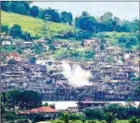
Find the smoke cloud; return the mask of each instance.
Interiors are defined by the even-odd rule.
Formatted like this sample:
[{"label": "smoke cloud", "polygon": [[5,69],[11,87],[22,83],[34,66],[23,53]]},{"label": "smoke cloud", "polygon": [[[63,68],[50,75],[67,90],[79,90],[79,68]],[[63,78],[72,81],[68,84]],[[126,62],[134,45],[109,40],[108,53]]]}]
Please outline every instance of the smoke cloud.
[{"label": "smoke cloud", "polygon": [[89,78],[92,76],[90,72],[83,69],[78,65],[73,65],[73,67],[71,67],[68,63],[64,62],[62,62],[63,74],[67,79],[70,85],[74,86],[75,87],[80,87],[88,85],[88,86],[91,85],[93,85],[89,82]]}]

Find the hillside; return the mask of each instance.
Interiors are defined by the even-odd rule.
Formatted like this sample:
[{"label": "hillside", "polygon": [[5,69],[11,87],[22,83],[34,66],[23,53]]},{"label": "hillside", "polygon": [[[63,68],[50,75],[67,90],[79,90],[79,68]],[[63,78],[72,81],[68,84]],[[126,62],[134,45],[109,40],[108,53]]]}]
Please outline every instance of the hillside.
[{"label": "hillside", "polygon": [[46,35],[50,36],[54,36],[59,34],[63,34],[63,32],[70,31],[74,31],[74,28],[71,26],[67,26],[69,25],[62,24],[51,22],[47,22],[40,19],[27,16],[13,13],[2,11],[1,12],[1,23],[4,25],[8,25],[10,28],[13,24],[17,24],[21,26],[23,31],[27,31],[27,32],[31,33],[32,36],[42,36]]}]

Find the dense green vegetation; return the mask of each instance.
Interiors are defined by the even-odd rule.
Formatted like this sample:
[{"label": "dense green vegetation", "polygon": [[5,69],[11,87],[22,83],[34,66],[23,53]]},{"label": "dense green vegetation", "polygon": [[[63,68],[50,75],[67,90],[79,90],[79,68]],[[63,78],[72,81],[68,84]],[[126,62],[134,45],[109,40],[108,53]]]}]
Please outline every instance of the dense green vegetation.
[{"label": "dense green vegetation", "polygon": [[[102,121],[95,120],[93,121],[94,120],[89,121],[91,120],[86,120],[84,123],[102,123]],[[127,120],[119,120],[115,123],[129,123],[129,121]],[[73,120],[75,121],[70,121],[70,123],[74,123],[72,122],[77,123],[83,123],[81,120]],[[56,121],[52,121],[52,123],[63,123],[63,121],[59,120],[54,120]],[[45,123],[45,121],[43,122]],[[47,123],[47,122],[46,121],[46,123]]]},{"label": "dense green vegetation", "polygon": [[46,20],[51,21],[58,23],[62,22],[63,23],[68,23],[70,26],[72,23],[73,17],[72,13],[64,11],[60,12],[62,13],[57,12],[57,10],[50,8],[46,9],[42,9],[36,6],[30,6],[32,2],[20,1],[22,2],[18,1],[16,2],[8,1],[3,1],[2,3],[1,1],[1,6],[2,10],[10,12],[12,12],[25,15],[35,17]]},{"label": "dense green vegetation", "polygon": [[17,106],[21,109],[30,109],[32,108],[41,106],[41,103],[42,99],[41,95],[36,92],[32,91],[26,91],[12,90],[14,91],[3,92],[2,95],[2,103],[3,103],[5,107],[10,108],[15,108]]},{"label": "dense green vegetation", "polygon": [[[111,104],[102,109],[95,110],[87,109],[82,113],[69,113],[61,112],[60,111],[58,120],[52,121],[52,123],[69,123],[73,122],[82,123],[126,123],[139,123],[140,119],[139,120],[140,112],[140,107],[133,107],[129,101],[127,106],[122,106],[118,104]],[[15,111],[29,109],[39,107],[41,106],[41,102],[42,100],[40,94],[36,93],[38,92],[30,91],[24,91],[12,90],[14,91],[3,92],[2,95],[2,101],[1,105],[2,111],[2,119],[8,121],[12,121],[19,120],[19,122],[27,120],[27,118],[23,116],[18,116]],[[35,117],[34,121],[40,121],[43,117],[41,118],[40,116],[42,115],[38,115],[38,117]],[[52,105],[53,108],[56,108],[54,107],[56,106]],[[48,104],[45,104],[45,106],[48,106]],[[127,120],[130,119],[129,121]]]},{"label": "dense green vegetation", "polygon": [[139,33],[137,32],[101,32],[94,35],[94,36],[98,38],[102,38],[112,45],[118,45],[122,48],[127,50],[131,49],[129,50],[138,50],[139,48]]},{"label": "dense green vegetation", "polygon": [[54,57],[57,59],[62,59],[69,58],[75,60],[79,60],[83,61],[84,59],[84,61],[87,60],[85,61],[92,60],[94,56],[94,51],[92,50],[86,51],[82,50],[78,50],[74,49],[76,50],[68,49],[66,49],[62,48],[58,50],[54,53]]},{"label": "dense green vegetation", "polygon": [[51,8],[42,9],[36,6],[31,6],[31,3],[33,2],[17,2],[3,1],[5,2],[1,2],[2,10],[10,12],[12,12],[25,15],[34,17],[49,21],[50,21],[58,23],[66,23],[70,25],[72,25],[72,21],[74,26],[75,25],[78,28],[96,33],[97,32],[113,31],[122,32],[135,32],[139,30],[139,20],[137,19],[133,21],[123,21],[119,18],[115,16],[110,12],[106,12],[101,16],[99,18],[95,18],[95,17],[90,15],[88,12],[84,11],[82,12],[81,16],[74,18],[71,12],[61,11],[63,12],[57,12],[59,11]]},{"label": "dense green vegetation", "polygon": [[93,118],[89,120],[90,119],[88,119],[83,115],[79,113],[78,115],[78,113],[76,114],[62,113],[60,117],[60,119],[51,121],[53,123],[139,123],[140,119],[135,117],[132,117],[128,120],[121,120],[117,118],[117,115],[111,112],[107,112],[103,114],[104,118],[103,119],[99,119]]},{"label": "dense green vegetation", "polygon": [[[74,30],[75,29],[71,26],[66,25],[62,24],[60,24],[52,22],[44,21],[40,19],[27,16],[17,14],[13,13],[12,13],[1,11],[1,23],[6,26],[8,26],[8,28],[11,28],[14,24],[18,24],[22,29],[23,32],[27,32],[31,34],[31,36],[36,37],[46,36],[50,37],[64,34],[64,32],[68,32],[69,31],[73,32]],[[5,30],[7,30],[6,28]]]}]

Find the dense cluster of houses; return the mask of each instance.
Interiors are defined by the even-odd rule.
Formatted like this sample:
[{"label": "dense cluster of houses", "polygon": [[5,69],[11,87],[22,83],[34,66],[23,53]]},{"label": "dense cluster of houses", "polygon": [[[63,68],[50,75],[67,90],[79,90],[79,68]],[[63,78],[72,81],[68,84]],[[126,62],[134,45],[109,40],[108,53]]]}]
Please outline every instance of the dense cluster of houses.
[{"label": "dense cluster of houses", "polygon": [[[64,60],[71,65],[75,64],[79,64],[82,68],[91,72],[92,76],[89,80],[92,84],[92,86],[77,87],[77,89],[69,84],[68,85],[68,81],[64,76],[62,72],[62,60],[58,60],[53,58],[53,56],[49,50],[46,39],[42,38],[39,40],[35,40],[31,42],[19,41],[13,41],[10,36],[2,36],[2,46],[10,46],[14,45],[17,47],[22,47],[24,51],[30,50],[30,52],[35,58],[35,64],[31,63],[25,58],[25,54],[20,54],[16,52],[12,52],[8,53],[6,52],[2,52],[3,57],[7,60],[3,60],[1,66],[2,73],[1,75],[2,79],[1,82],[2,88],[1,86],[2,91],[14,89],[33,90],[38,92],[42,94],[44,100],[49,100],[53,101],[58,100],[78,100],[84,98],[90,98],[96,100],[129,100],[127,99],[140,100],[135,96],[134,91],[136,88],[139,81],[138,76],[139,78],[139,57],[140,55],[138,51],[123,51],[120,47],[116,46],[112,46],[106,43],[104,45],[104,50],[100,50],[100,39],[84,40],[84,44],[76,44],[76,47],[74,45],[67,42],[62,42],[53,41],[53,45],[56,49],[69,47],[69,48],[77,48],[86,50],[93,49],[95,52],[95,54],[92,61],[87,61],[83,62],[79,61],[73,61],[69,59]],[[34,45],[39,43],[43,45],[47,52],[48,51],[45,55],[41,55],[33,54],[31,50]],[[7,62],[9,61],[15,59],[16,63]]]}]

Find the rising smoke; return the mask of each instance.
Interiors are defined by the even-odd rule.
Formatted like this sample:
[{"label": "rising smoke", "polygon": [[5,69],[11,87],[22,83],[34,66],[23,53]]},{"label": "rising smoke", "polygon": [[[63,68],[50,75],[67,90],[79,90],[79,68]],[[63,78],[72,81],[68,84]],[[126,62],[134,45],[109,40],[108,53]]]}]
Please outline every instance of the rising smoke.
[{"label": "rising smoke", "polygon": [[63,75],[67,78],[69,84],[75,87],[80,87],[85,86],[89,85],[88,86],[92,84],[89,82],[89,78],[92,76],[90,72],[83,69],[78,65],[73,65],[72,69],[71,67],[68,63],[64,62],[62,64],[63,71]]}]

